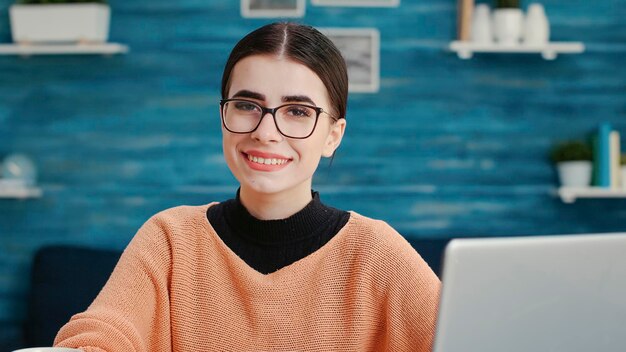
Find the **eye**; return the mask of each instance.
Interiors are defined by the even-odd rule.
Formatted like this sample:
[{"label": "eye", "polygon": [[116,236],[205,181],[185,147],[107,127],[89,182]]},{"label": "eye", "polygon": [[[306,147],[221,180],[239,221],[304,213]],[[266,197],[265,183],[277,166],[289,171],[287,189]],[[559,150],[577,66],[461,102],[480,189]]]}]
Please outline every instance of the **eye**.
[{"label": "eye", "polygon": [[285,107],[286,114],[291,117],[307,118],[313,116],[314,112],[314,110],[308,107],[299,105],[291,105]]},{"label": "eye", "polygon": [[255,104],[250,102],[244,101],[235,101],[234,104],[235,108],[239,111],[244,112],[253,112],[261,110],[257,107],[259,106]]}]

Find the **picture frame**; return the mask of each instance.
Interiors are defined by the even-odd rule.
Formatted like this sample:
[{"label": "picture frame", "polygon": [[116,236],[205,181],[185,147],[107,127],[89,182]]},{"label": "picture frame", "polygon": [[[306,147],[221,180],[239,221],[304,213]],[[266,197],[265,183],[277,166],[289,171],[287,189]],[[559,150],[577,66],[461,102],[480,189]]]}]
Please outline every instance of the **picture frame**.
[{"label": "picture frame", "polygon": [[306,0],[241,0],[241,15],[245,18],[261,18],[284,17],[304,17],[306,5]]},{"label": "picture frame", "polygon": [[337,46],[345,60],[348,68],[349,90],[351,92],[374,93],[379,91],[380,71],[380,34],[377,28],[317,28],[324,34]]},{"label": "picture frame", "polygon": [[349,7],[398,7],[400,4],[400,0],[311,0],[312,5],[317,6],[326,6]]}]

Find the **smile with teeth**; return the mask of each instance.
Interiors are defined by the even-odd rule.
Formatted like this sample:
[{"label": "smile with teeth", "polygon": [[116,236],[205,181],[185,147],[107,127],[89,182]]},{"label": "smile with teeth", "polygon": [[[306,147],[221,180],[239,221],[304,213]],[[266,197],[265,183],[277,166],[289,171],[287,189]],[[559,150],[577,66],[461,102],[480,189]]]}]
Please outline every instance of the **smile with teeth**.
[{"label": "smile with teeth", "polygon": [[266,158],[257,157],[249,154],[247,156],[248,160],[253,162],[255,163],[267,165],[281,165],[286,163],[290,160],[286,159]]}]

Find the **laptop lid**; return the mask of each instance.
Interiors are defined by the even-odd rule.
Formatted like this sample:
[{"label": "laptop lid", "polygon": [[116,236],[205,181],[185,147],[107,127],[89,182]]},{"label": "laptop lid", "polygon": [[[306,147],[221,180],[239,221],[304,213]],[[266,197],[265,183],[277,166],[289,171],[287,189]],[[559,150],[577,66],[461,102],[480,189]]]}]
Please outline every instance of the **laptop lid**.
[{"label": "laptop lid", "polygon": [[497,238],[455,239],[447,246],[444,259],[442,293],[433,352],[581,352],[626,351],[626,233]]}]

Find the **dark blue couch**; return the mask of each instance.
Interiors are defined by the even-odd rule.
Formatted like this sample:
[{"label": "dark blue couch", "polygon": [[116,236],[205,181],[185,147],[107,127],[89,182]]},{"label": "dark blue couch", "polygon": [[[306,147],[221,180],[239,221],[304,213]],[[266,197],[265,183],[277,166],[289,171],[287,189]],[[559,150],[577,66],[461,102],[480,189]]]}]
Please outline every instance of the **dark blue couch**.
[{"label": "dark blue couch", "polygon": [[32,269],[31,286],[28,305],[27,319],[24,328],[24,347],[51,346],[57,332],[70,318],[74,314],[85,310],[95,297],[106,282],[119,258],[122,251],[106,250],[72,246],[48,246],[40,249],[35,255]]},{"label": "dark blue couch", "polygon": [[[85,310],[96,296],[108,278],[120,256],[122,251],[106,250],[72,246],[48,246],[40,249],[35,256],[32,271],[31,292],[29,298],[27,320],[24,329],[24,340],[19,347],[50,346],[57,332],[70,318],[74,314]],[[429,264],[436,274],[440,275],[442,255],[444,249],[449,239],[408,239],[411,244]]]}]

